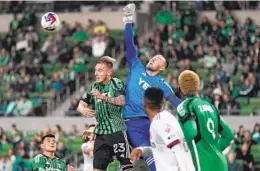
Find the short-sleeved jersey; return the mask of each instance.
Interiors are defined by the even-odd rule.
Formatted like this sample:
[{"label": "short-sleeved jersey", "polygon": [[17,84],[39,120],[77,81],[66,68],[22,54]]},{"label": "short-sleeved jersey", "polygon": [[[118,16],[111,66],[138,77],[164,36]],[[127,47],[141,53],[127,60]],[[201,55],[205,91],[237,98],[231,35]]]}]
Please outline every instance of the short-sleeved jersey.
[{"label": "short-sleeved jersey", "polygon": [[95,129],[95,133],[98,134],[110,134],[116,132],[122,131],[126,131],[126,128],[122,114],[122,107],[114,105],[96,98],[91,94],[92,90],[95,89],[99,90],[101,94],[102,94],[109,97],[116,97],[120,95],[124,95],[124,91],[125,87],[123,82],[119,79],[115,78],[111,78],[111,79],[106,85],[102,85],[96,82],[93,82],[88,88],[86,92],[81,99],[82,100],[88,104],[94,106],[95,110],[95,116],[97,121],[97,125]]},{"label": "short-sleeved jersey", "polygon": [[67,167],[64,161],[56,157],[55,157],[52,159],[42,154],[39,154],[33,159],[32,164],[32,171],[67,171]]},{"label": "short-sleeved jersey", "polygon": [[219,147],[218,142],[220,138],[219,133],[222,129],[220,123],[220,117],[215,107],[207,101],[202,99],[198,96],[194,96],[188,98],[181,103],[177,108],[177,113],[179,122],[183,130],[184,134],[188,134],[190,130],[184,130],[184,124],[189,120],[195,120],[197,128],[197,136],[192,140],[188,141],[189,148],[190,148],[193,159],[194,164],[197,169],[202,171],[206,170],[215,171],[219,170],[223,171],[227,170],[226,160]]},{"label": "short-sleeved jersey", "polygon": [[[150,140],[152,148],[153,155],[155,160],[156,167],[158,171],[172,171],[176,170],[183,171],[195,171],[191,155],[183,133],[181,128],[177,120],[174,116],[167,111],[163,111],[156,115],[156,116],[151,123],[150,132]],[[173,146],[178,146],[179,149],[178,152],[174,150]],[[176,160],[176,157],[180,157],[181,155],[181,160]]]},{"label": "short-sleeved jersey", "polygon": [[173,92],[172,88],[168,85],[160,75],[152,76],[149,75],[146,71],[146,69],[142,64],[137,55],[135,47],[133,43],[133,32],[132,23],[127,23],[125,27],[126,50],[126,54],[127,62],[129,67],[129,71],[126,84],[126,105],[125,105],[123,110],[124,118],[143,117],[148,117],[144,109],[143,104],[144,94],[146,89],[150,87],[157,87],[161,89],[164,93],[164,97],[167,99]]}]

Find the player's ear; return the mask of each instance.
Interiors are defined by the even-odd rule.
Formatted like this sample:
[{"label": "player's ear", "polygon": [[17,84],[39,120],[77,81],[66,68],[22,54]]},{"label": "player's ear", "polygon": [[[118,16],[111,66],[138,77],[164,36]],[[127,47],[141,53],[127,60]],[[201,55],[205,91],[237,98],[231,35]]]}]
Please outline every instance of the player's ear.
[{"label": "player's ear", "polygon": [[113,70],[112,69],[108,69],[107,74],[110,76],[112,76],[112,72]]},{"label": "player's ear", "polygon": [[164,64],[159,67],[159,71],[163,72],[164,70],[165,72],[166,68]]},{"label": "player's ear", "polygon": [[41,149],[45,148],[44,147],[43,143],[40,144]]}]

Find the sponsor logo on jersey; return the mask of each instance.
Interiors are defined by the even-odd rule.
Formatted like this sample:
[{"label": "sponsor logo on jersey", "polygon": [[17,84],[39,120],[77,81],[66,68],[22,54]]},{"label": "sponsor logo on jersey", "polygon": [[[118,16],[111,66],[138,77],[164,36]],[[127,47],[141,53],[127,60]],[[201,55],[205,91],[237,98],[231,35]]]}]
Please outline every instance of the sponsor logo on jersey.
[{"label": "sponsor logo on jersey", "polygon": [[165,132],[170,133],[171,129],[168,125],[165,130]]},{"label": "sponsor logo on jersey", "polygon": [[139,78],[139,84],[138,82],[139,86],[140,86],[145,90],[149,88],[150,87],[151,87],[148,83],[141,78]]}]

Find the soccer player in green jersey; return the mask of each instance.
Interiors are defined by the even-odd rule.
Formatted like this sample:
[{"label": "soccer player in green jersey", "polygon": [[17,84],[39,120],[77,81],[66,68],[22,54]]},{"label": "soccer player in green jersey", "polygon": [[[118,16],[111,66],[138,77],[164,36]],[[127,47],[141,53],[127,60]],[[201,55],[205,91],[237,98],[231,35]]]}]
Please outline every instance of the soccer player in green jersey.
[{"label": "soccer player in green jersey", "polygon": [[32,164],[32,171],[74,171],[74,168],[71,166],[66,166],[65,162],[55,156],[56,147],[56,143],[55,136],[51,134],[48,134],[42,137],[41,145],[41,148],[43,152],[43,154],[39,154],[35,157],[34,158]]},{"label": "soccer player in green jersey", "polygon": [[228,171],[227,162],[225,157],[221,152],[229,145],[233,138],[232,131],[223,119],[218,113],[217,109],[213,105],[207,101],[199,97],[200,80],[198,75],[194,72],[189,70],[184,70],[180,75],[178,79],[180,88],[180,92],[182,96],[184,101],[177,107],[177,111],[178,119],[182,128],[189,147],[191,151],[193,162],[197,171]]},{"label": "soccer player in green jersey", "polygon": [[[80,101],[77,110],[81,113],[86,116],[96,116],[97,124],[95,130],[96,138],[94,146],[94,155],[93,166],[95,171],[106,170],[108,164],[112,162],[114,155],[121,163],[121,168],[124,170],[131,170],[133,166],[130,162],[130,148],[129,144],[127,140],[126,132],[126,128],[124,120],[122,116],[122,107],[125,103],[124,89],[125,89],[124,83],[120,79],[112,77],[113,64],[115,61],[113,58],[106,56],[100,59],[97,63],[95,67],[95,81],[91,83],[86,92]],[[89,108],[90,105],[93,105],[95,110]]]}]

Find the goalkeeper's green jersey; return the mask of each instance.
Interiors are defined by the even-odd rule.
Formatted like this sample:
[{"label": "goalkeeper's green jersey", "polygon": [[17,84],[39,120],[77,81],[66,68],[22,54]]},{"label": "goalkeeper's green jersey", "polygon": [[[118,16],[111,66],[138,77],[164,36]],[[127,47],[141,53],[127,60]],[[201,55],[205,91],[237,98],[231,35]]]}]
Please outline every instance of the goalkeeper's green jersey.
[{"label": "goalkeeper's green jersey", "polygon": [[48,157],[43,154],[39,154],[35,157],[34,158],[32,164],[32,171],[66,171],[67,169],[67,167],[64,161],[56,157],[55,157],[52,159]]},{"label": "goalkeeper's green jersey", "polygon": [[233,138],[232,130],[229,128],[222,118],[218,113],[215,107],[207,101],[202,99],[198,96],[192,96],[183,101],[177,108],[177,113],[179,122],[182,128],[189,147],[192,155],[193,161],[197,171],[228,171],[227,163],[226,159],[222,152],[230,143]]}]

